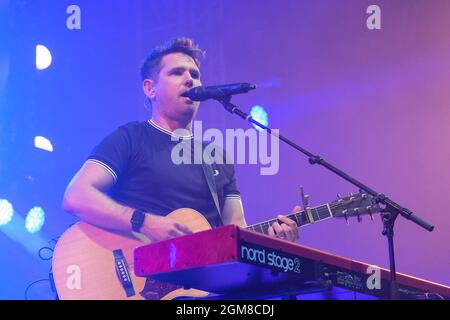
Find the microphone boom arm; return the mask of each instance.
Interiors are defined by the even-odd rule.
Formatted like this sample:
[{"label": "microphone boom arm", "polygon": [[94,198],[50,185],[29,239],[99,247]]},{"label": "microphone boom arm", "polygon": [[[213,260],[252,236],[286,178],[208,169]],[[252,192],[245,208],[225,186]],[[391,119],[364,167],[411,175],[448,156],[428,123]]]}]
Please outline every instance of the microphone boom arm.
[{"label": "microphone boom arm", "polygon": [[326,161],[322,157],[313,154],[280,134],[277,134],[267,127],[255,120],[248,114],[239,109],[237,106],[231,103],[231,95],[219,101],[230,113],[235,114],[247,121],[258,126],[297,150],[308,156],[310,165],[318,164],[326,168],[357,187],[362,190],[373,196],[377,203],[383,205],[381,212],[382,212],[383,230],[382,234],[388,238],[388,247],[390,270],[390,299],[399,299],[398,285],[396,281],[396,273],[394,249],[394,226],[397,216],[400,215],[420,226],[428,231],[433,231],[434,226],[416,215],[410,210],[401,206],[383,194],[377,192]]}]

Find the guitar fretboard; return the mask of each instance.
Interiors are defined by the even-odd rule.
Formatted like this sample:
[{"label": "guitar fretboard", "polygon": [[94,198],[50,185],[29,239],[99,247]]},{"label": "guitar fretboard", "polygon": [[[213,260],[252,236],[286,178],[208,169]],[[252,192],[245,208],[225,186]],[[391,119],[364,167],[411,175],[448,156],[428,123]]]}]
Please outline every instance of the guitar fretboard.
[{"label": "guitar fretboard", "polygon": [[[312,220],[311,222],[306,211],[301,211],[287,215],[287,217],[295,221],[298,227],[300,227],[314,222],[323,220],[332,217],[332,214],[328,204],[325,204],[311,209],[311,215]],[[266,234],[268,234],[268,229],[273,223],[278,221],[278,219],[274,219],[249,226],[246,228],[249,230]]]}]

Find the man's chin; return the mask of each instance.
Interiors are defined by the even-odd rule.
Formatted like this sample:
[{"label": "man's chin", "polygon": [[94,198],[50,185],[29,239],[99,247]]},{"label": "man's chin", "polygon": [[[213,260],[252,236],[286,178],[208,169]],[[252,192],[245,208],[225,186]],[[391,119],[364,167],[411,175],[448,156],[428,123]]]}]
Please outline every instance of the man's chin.
[{"label": "man's chin", "polygon": [[185,104],[186,109],[191,111],[196,112],[198,110],[199,106],[200,103],[198,102],[194,102],[190,101]]},{"label": "man's chin", "polygon": [[192,106],[191,110],[190,110],[191,112],[189,116],[193,119],[193,117],[194,119],[198,111],[198,107]]},{"label": "man's chin", "polygon": [[183,111],[179,115],[185,119],[193,119],[198,111],[199,103],[194,103],[192,104],[186,104],[181,107],[183,108],[179,108]]}]

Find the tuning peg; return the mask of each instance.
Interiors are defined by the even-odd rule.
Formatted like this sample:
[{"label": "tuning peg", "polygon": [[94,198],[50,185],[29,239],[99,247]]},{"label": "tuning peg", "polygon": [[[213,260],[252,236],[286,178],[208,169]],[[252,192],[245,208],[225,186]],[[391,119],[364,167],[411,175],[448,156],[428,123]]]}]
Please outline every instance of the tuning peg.
[{"label": "tuning peg", "polygon": [[354,200],[354,194],[351,192],[349,192],[349,197],[350,195],[349,200],[352,201]]},{"label": "tuning peg", "polygon": [[366,209],[369,214],[371,221],[375,221],[374,220],[372,212],[373,207],[371,206],[367,206]]},{"label": "tuning peg", "polygon": [[353,210],[357,217],[358,224],[359,223],[362,221],[362,217],[360,215],[359,210],[358,208],[354,208]]},{"label": "tuning peg", "polygon": [[348,214],[347,215],[348,210],[346,209],[345,208],[342,212],[343,215],[346,221],[347,225],[349,225]]}]

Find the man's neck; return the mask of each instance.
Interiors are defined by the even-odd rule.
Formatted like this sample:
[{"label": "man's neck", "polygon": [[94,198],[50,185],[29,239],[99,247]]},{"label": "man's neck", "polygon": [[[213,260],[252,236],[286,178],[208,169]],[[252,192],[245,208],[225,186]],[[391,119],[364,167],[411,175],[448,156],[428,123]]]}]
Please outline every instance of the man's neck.
[{"label": "man's neck", "polygon": [[192,120],[186,123],[182,121],[177,120],[167,119],[166,117],[162,117],[157,115],[152,115],[151,121],[157,125],[171,132],[173,132],[178,129],[180,129],[180,128],[189,130],[190,133],[192,133]]}]

